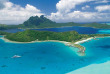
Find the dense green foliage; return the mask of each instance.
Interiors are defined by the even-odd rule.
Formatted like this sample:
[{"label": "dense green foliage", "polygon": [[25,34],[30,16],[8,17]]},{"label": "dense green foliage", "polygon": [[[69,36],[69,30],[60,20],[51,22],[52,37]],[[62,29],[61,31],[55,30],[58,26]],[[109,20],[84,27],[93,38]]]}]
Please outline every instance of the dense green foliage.
[{"label": "dense green foliage", "polygon": [[97,23],[90,23],[88,24],[83,24],[84,27],[88,27],[99,28],[106,29],[110,29],[110,25]]},{"label": "dense green foliage", "polygon": [[1,31],[0,30],[0,35],[6,35],[11,34],[6,32]]},{"label": "dense green foliage", "polygon": [[28,30],[27,30],[23,32],[20,32],[9,34],[5,36],[6,38],[13,41],[24,42],[28,42],[37,40],[41,41],[46,40],[57,40],[71,42],[75,42],[81,39],[83,39],[96,36],[109,36],[105,34],[106,35],[102,34],[103,35],[97,34],[88,35],[84,34],[79,34],[75,31],[63,32],[56,32],[42,31]]},{"label": "dense green foliage", "polygon": [[28,42],[32,41],[37,40],[37,39],[41,41],[44,40],[58,40],[63,41],[74,42],[80,39],[84,38],[88,38],[90,36],[86,35],[83,35],[85,34],[81,35],[76,32],[77,31],[63,32],[58,33],[56,32],[42,31],[29,30],[25,30],[27,31],[21,32],[13,33],[6,36],[7,39],[14,41],[24,42]]},{"label": "dense green foliage", "polygon": [[7,28],[7,25],[1,24],[0,25],[0,30],[3,30]]},{"label": "dense green foliage", "polygon": [[20,25],[8,25],[0,24],[0,30],[13,29],[15,29],[21,27]]}]

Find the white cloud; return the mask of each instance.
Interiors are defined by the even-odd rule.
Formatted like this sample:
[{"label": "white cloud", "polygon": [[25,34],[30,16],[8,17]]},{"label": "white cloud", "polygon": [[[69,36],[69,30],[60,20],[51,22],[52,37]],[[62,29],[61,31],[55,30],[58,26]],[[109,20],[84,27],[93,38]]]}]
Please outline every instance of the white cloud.
[{"label": "white cloud", "polygon": [[82,7],[82,10],[85,10],[91,7],[88,5],[84,6],[86,7]]},{"label": "white cloud", "polygon": [[5,6],[4,7],[4,2],[8,2],[10,0],[0,0],[0,9],[4,8]]},{"label": "white cloud", "polygon": [[[101,1],[103,0],[67,0],[69,1],[65,0],[61,0],[56,4],[57,12],[55,13],[51,13],[51,15],[50,16],[46,16],[49,18],[54,21],[59,22],[101,22],[110,21],[110,16],[109,18],[110,14],[110,13],[95,12],[94,10],[94,12],[90,12],[89,10],[89,12],[85,11],[85,12],[80,11],[76,11],[75,8],[77,6],[84,3],[94,1],[92,2]],[[82,9],[89,8],[91,8],[87,5]],[[105,10],[104,8],[103,10]]]},{"label": "white cloud", "polygon": [[[110,17],[110,13],[105,13],[91,12],[84,12],[78,11],[75,11],[71,12],[67,14],[63,15],[63,14],[56,12],[58,13],[52,13],[51,16],[48,17],[54,21],[61,22],[100,22],[103,21],[101,22],[106,21],[110,21],[109,19],[110,19],[109,15]],[[103,17],[104,17],[104,18],[103,19]]]},{"label": "white cloud", "polygon": [[[54,21],[59,22],[88,22],[103,21],[110,21],[109,18],[110,20],[110,13],[102,13],[101,11],[109,10],[110,6],[108,9],[109,4],[108,6],[102,6],[104,7],[97,6],[96,9],[97,10],[100,12],[89,12],[85,11],[85,12],[80,11],[76,11],[75,7],[76,9],[76,5],[77,6],[84,3],[93,1],[94,2],[106,2],[109,0],[67,0],[69,1],[65,0],[60,0],[56,5],[57,12],[53,13],[50,14],[52,15],[47,15],[47,17]],[[12,4],[14,3],[7,1],[9,0],[0,0],[0,23],[7,24],[18,24],[22,23],[26,20],[31,16],[39,15],[37,16],[43,15],[39,9],[29,4],[28,4],[24,7],[19,6],[21,5]],[[83,10],[90,8],[90,6],[88,5],[84,6],[86,7],[82,7]]]},{"label": "white cloud", "polygon": [[95,2],[96,3],[106,3],[110,2],[110,1],[106,0],[100,0]]},{"label": "white cloud", "polygon": [[66,13],[71,11],[72,8],[73,10],[76,6],[77,5],[81,4],[82,3],[93,1],[94,0],[67,0],[69,1],[65,0],[60,0],[56,5],[56,7],[59,13],[60,12]]},{"label": "white cloud", "polygon": [[95,9],[100,12],[104,11],[108,11],[106,10],[110,11],[110,5],[100,5],[102,6],[97,6]]},{"label": "white cloud", "polygon": [[18,5],[14,4],[10,2],[5,2],[3,3],[5,7],[4,8],[0,10],[0,23],[7,24],[20,24],[24,22],[26,20],[31,16],[33,16],[37,15],[38,16],[43,15],[43,13],[41,13],[41,11],[35,7],[31,5],[28,4],[24,7],[22,7]]}]

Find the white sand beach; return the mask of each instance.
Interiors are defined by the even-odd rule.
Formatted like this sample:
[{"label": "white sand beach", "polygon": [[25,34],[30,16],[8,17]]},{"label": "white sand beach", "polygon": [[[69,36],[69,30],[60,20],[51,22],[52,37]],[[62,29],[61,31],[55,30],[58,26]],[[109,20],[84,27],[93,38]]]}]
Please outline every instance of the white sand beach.
[{"label": "white sand beach", "polygon": [[14,43],[29,43],[42,42],[57,42],[64,43],[66,46],[66,44],[70,44],[72,43],[64,41],[54,40],[49,40],[39,41],[37,40],[29,42],[22,42],[12,41],[7,39],[3,37],[0,38],[1,39],[5,41],[5,42]]},{"label": "white sand beach", "polygon": [[74,43],[64,41],[54,40],[49,40],[39,41],[37,40],[29,42],[22,42],[12,41],[7,39],[3,37],[0,38],[1,39],[5,41],[5,42],[18,43],[29,43],[42,42],[58,42],[66,44],[64,45],[68,45],[68,44],[73,46],[74,44],[78,44],[86,42],[92,39],[93,39],[93,37],[82,40],[78,41]]},{"label": "white sand beach", "polygon": [[78,44],[86,42],[94,38],[92,37],[90,38],[89,38],[79,41],[78,41],[73,44]]},{"label": "white sand beach", "polygon": [[110,61],[107,62],[99,64],[92,64],[88,66],[81,68],[72,72],[66,74],[110,74]]}]

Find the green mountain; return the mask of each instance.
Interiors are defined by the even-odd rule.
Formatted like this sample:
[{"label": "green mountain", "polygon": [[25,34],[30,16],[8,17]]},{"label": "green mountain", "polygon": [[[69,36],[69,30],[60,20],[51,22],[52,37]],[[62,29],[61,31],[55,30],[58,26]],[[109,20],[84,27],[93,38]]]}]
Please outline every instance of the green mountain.
[{"label": "green mountain", "polygon": [[110,25],[97,23],[94,23],[82,24],[72,22],[66,23],[57,23],[52,21],[48,19],[42,15],[43,16],[37,17],[39,16],[34,16],[33,18],[33,16],[28,19],[28,20],[23,23],[21,29],[22,27],[27,28],[53,28],[60,27],[73,26],[77,26],[90,27],[97,28],[110,29]]},{"label": "green mountain", "polygon": [[79,24],[77,24],[72,22],[68,23],[57,23],[52,21],[48,19],[42,15],[43,16],[37,17],[39,16],[32,17],[34,16],[31,17],[26,21],[22,24],[21,25],[22,27],[27,28],[52,28],[56,27],[69,26],[75,26]]},{"label": "green mountain", "polygon": [[43,16],[37,17],[39,16],[33,16],[29,18],[29,19],[22,24],[18,25],[5,25],[1,24],[0,26],[0,30],[9,29],[22,28],[28,29],[26,28],[30,29],[35,28],[35,29],[40,28],[50,28],[63,27],[72,26],[76,26],[89,27],[97,28],[106,29],[110,29],[110,25],[105,24],[95,23],[81,24],[72,22],[66,23],[58,23],[54,22],[49,19],[48,19],[42,15]]},{"label": "green mountain", "polygon": [[32,17],[34,16],[30,17],[27,21],[25,21],[22,25],[27,28],[32,28],[37,27],[41,25],[45,24],[49,25],[47,24],[54,24],[56,23],[46,18],[42,15],[43,16],[37,17],[39,16]]}]

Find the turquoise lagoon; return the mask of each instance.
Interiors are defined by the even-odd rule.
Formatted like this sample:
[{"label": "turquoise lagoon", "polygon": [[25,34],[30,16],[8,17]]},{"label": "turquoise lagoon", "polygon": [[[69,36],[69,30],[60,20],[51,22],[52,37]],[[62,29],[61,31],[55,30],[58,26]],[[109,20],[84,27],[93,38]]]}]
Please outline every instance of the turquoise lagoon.
[{"label": "turquoise lagoon", "polygon": [[[108,37],[104,37],[106,38],[97,38],[100,40],[92,40],[88,42],[81,44],[82,45],[86,47],[86,56],[78,56],[78,52],[77,54],[78,48],[70,47],[66,46],[62,43],[56,42],[43,42],[37,43],[39,42],[31,43],[15,43],[5,42],[4,40],[0,39],[0,74],[66,74],[73,71],[77,70],[83,67],[87,66],[91,64],[98,64],[103,63],[110,60],[110,38]],[[10,58],[15,55],[17,55],[15,54],[22,56],[21,58]],[[82,72],[81,74],[83,74]]]},{"label": "turquoise lagoon", "polygon": [[[76,53],[75,52],[79,49],[75,48],[72,48],[68,47],[61,43],[55,42],[49,42],[33,43],[26,43],[22,44],[18,43],[12,43],[4,42],[4,41],[0,39],[0,74],[56,74],[60,73],[58,74],[63,74],[67,72],[71,71],[75,68],[73,67],[72,67],[75,63],[76,61],[73,60],[78,60],[80,59],[76,57],[78,57]],[[22,56],[21,58],[10,58],[16,54]]]}]

